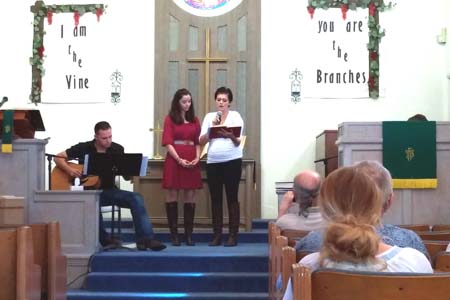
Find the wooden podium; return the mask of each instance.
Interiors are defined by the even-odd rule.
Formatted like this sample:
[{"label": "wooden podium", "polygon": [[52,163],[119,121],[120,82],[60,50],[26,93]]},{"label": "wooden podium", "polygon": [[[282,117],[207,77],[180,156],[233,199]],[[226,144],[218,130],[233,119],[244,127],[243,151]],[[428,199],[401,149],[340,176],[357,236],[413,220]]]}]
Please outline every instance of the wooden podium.
[{"label": "wooden podium", "polygon": [[[39,110],[28,110],[20,109],[18,110],[14,110],[14,114],[13,118],[14,120],[14,138],[25,138],[27,139],[34,138],[35,131],[46,131],[42,120],[41,115]],[[3,121],[3,111],[5,110],[0,110],[0,138],[2,134],[2,127],[1,125]]]},{"label": "wooden podium", "polygon": [[338,149],[336,145],[337,135],[337,130],[326,130],[319,134],[316,138],[316,148],[315,167],[316,171],[324,178],[330,173],[338,167],[338,159],[337,157],[338,153]]}]

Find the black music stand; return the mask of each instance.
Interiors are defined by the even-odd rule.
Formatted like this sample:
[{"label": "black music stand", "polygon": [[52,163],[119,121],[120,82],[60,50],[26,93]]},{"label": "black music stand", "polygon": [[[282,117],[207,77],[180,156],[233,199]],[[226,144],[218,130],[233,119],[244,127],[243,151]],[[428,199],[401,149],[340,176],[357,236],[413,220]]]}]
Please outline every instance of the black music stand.
[{"label": "black music stand", "polygon": [[[139,176],[140,174],[143,156],[142,154],[132,153],[113,154],[111,153],[96,153],[92,154],[87,154],[85,157],[83,175],[95,175],[100,177],[101,185],[101,189],[111,189],[115,188],[115,177],[119,175],[124,177]],[[115,231],[115,203],[112,203],[111,231],[111,235],[113,238]],[[118,220],[120,223],[121,216],[120,208],[119,207],[118,216]],[[120,224],[119,222],[118,230],[118,234],[120,237],[121,231]],[[113,246],[104,250],[118,248]],[[123,248],[129,249],[125,247],[119,247]]]}]

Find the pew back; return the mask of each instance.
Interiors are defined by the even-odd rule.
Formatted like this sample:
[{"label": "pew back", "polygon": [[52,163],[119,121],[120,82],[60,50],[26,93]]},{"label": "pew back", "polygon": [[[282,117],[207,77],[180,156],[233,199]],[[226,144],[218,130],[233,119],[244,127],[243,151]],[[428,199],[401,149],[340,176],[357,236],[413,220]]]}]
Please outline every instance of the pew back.
[{"label": "pew back", "polygon": [[0,294],[0,299],[37,300],[41,300],[41,271],[39,266],[34,263],[31,228],[27,226],[23,226],[16,229],[4,229],[0,230]]},{"label": "pew back", "polygon": [[439,241],[446,241],[450,242],[450,231],[425,231],[423,232],[416,232],[422,240]]},{"label": "pew back", "polygon": [[67,269],[66,258],[62,253],[61,249],[60,228],[58,222],[51,222],[49,223],[33,224],[31,225],[33,237],[33,248],[35,255],[35,263],[41,267],[42,273],[42,283],[41,287],[44,298],[50,300],[66,300],[66,291]]},{"label": "pew back", "polygon": [[293,281],[294,297],[295,300],[346,300],[350,299],[355,300],[377,300],[384,299],[407,300],[421,300],[425,299],[442,300],[448,300],[450,297],[450,273],[430,274],[390,273],[358,272],[352,272],[336,270],[319,270],[312,273],[307,267],[297,264],[293,265],[293,273],[292,277]]}]

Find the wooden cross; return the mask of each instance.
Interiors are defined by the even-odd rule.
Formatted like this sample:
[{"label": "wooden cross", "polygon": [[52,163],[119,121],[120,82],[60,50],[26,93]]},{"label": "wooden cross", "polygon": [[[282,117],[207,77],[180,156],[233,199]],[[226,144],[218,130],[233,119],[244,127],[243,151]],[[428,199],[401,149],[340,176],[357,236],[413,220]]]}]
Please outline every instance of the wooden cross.
[{"label": "wooden cross", "polygon": [[208,97],[209,93],[210,73],[209,64],[215,62],[227,62],[228,60],[227,58],[219,57],[211,57],[210,54],[210,28],[206,28],[205,41],[205,55],[204,57],[194,58],[188,58],[187,61],[190,62],[196,62],[205,63],[205,84],[204,97],[205,97],[204,101],[205,109],[204,114],[208,113],[209,109],[209,104],[208,100],[209,96]]},{"label": "wooden cross", "polygon": [[161,146],[161,135],[164,130],[161,128],[160,123],[158,120],[157,123],[156,128],[150,128],[149,130],[153,132],[154,132],[154,140],[156,140],[156,154],[154,154],[153,159],[163,159],[163,157],[159,152],[159,150]]}]

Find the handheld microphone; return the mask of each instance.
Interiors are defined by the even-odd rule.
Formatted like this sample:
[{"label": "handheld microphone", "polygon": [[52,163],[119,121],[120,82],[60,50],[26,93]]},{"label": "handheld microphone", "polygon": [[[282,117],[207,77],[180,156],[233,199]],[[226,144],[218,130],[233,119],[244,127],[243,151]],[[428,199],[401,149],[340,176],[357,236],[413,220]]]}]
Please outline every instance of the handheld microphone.
[{"label": "handheld microphone", "polygon": [[216,119],[219,124],[221,123],[221,118],[223,113],[221,112],[223,111],[218,111],[216,115]]},{"label": "handheld microphone", "polygon": [[0,103],[0,107],[2,107],[4,103],[6,103],[8,101],[8,97],[4,96],[2,99],[2,101]]}]

